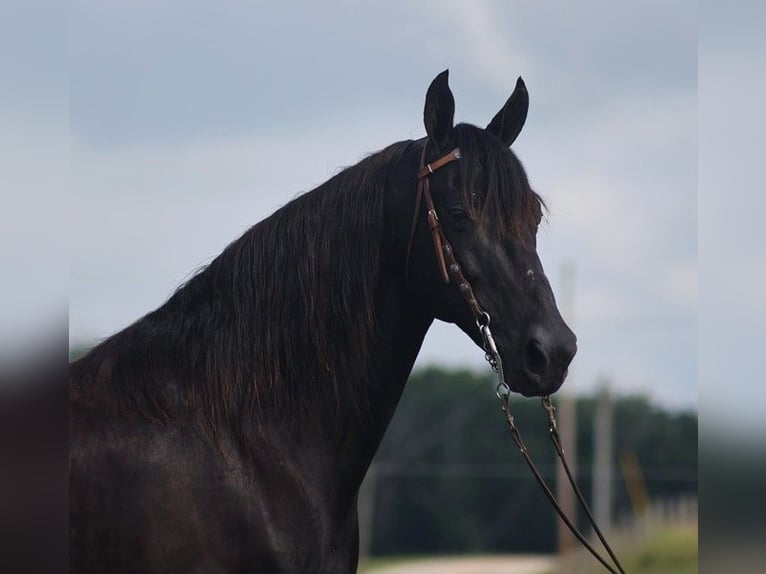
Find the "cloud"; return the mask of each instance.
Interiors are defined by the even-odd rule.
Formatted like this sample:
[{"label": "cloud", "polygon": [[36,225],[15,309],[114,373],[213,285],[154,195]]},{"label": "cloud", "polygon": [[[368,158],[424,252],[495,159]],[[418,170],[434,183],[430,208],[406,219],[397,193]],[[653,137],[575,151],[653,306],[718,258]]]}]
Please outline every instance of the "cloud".
[{"label": "cloud", "polygon": [[0,106],[0,189],[2,193],[2,208],[0,212],[0,264],[3,270],[3,278],[0,282],[0,364],[6,355],[13,357],[21,350],[29,350],[49,337],[54,321],[58,327],[66,318],[68,201],[62,189],[67,181],[67,152],[66,123],[53,114],[16,109],[11,113]]},{"label": "cloud", "polygon": [[[306,5],[297,12],[287,2],[267,7],[244,3],[214,4],[76,2],[74,10],[72,92],[72,182],[76,215],[73,238],[71,328],[73,341],[104,336],[160,304],[182,279],[260,218],[362,156],[395,140],[421,136],[423,96],[428,83],[439,70],[450,67],[458,118],[483,126],[507,98],[518,75],[524,75],[531,92],[530,117],[515,148],[533,183],[551,205],[550,225],[541,229],[539,249],[555,289],[560,293],[560,267],[569,261],[577,267],[575,320],[581,346],[576,367],[579,388],[586,388],[607,372],[619,387],[648,389],[667,400],[693,403],[696,372],[694,271],[696,254],[695,185],[696,64],[694,6],[691,2],[630,5],[606,2],[546,4],[454,1],[415,3],[398,0],[358,9],[345,1]],[[483,355],[454,326],[434,325],[418,361],[483,366]]]},{"label": "cloud", "polygon": [[[462,49],[457,51],[464,68],[478,70],[475,74],[500,93],[507,91],[512,84],[510,75],[516,70],[520,71],[531,68],[529,54],[513,42],[514,36],[503,33],[497,19],[497,6],[485,0],[476,0],[469,3],[458,0],[431,0],[427,3],[435,19],[447,22],[456,33]],[[499,109],[503,102],[498,102]]]},{"label": "cloud", "polygon": [[696,312],[698,293],[698,280],[697,265],[696,261],[686,261],[677,263],[669,268],[666,273],[665,287],[668,299],[682,308],[686,308]]},{"label": "cloud", "polygon": [[762,142],[765,126],[762,109],[766,91],[766,79],[760,71],[764,43],[762,29],[766,8],[762,3],[749,2],[732,11],[718,4],[706,5],[700,13],[700,69],[699,194],[700,266],[699,369],[701,404],[707,426],[719,424],[727,429],[745,429],[764,437],[762,406],[766,400],[766,387],[761,382],[763,347],[763,320],[766,310],[763,294],[766,290],[766,267],[763,263],[762,247],[765,241],[763,220],[766,204],[758,171],[762,163]]},{"label": "cloud", "polygon": [[328,139],[324,133],[311,131],[295,136],[226,139],[189,142],[183,145],[161,145],[101,149],[82,144],[72,146],[71,175],[74,190],[71,268],[72,284],[70,334],[75,344],[104,336],[124,326],[162,303],[189,274],[208,262],[241,233],[298,195],[325,181],[346,165],[352,165],[368,153],[384,147],[412,128],[398,118],[384,118],[369,113],[367,117],[376,119],[347,126],[344,138]]}]

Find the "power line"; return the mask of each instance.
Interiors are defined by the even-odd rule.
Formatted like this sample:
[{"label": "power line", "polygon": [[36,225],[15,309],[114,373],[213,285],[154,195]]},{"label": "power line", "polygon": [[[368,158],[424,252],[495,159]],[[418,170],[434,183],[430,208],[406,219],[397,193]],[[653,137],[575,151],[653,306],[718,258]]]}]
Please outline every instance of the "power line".
[{"label": "power line", "polygon": [[[422,477],[426,478],[441,477],[476,479],[487,478],[526,478],[530,477],[528,467],[522,463],[446,462],[438,463],[420,462],[409,460],[390,460],[377,462],[375,466],[378,479],[405,477]],[[686,466],[663,466],[642,468],[645,479],[650,482],[675,482],[689,484],[696,484],[698,480],[697,472]],[[540,464],[539,468],[542,476],[548,480],[554,479],[556,475],[554,464]],[[578,478],[592,478],[593,472],[589,469],[584,469],[578,472]],[[612,482],[618,482],[622,479],[613,477]]]}]

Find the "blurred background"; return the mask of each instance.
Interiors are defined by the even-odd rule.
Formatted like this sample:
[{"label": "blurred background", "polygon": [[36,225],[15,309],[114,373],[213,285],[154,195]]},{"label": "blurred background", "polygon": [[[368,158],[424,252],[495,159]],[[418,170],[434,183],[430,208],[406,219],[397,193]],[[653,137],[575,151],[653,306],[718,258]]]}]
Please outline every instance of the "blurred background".
[{"label": "blurred background", "polygon": [[[711,442],[722,445],[700,461],[712,469],[743,467],[762,458],[764,387],[758,383],[763,297],[762,198],[753,192],[764,114],[756,112],[765,92],[759,61],[763,8],[746,2],[741,10],[694,2],[508,2],[493,0],[280,2],[137,0],[133,2],[33,0],[0,8],[2,81],[0,93],[0,188],[3,192],[0,351],[3,393],[49,362],[38,359],[77,354],[161,304],[176,287],[249,227],[297,195],[393,141],[424,136],[422,110],[426,86],[439,71],[449,67],[457,120],[485,126],[523,76],[530,92],[530,118],[513,148],[551,210],[539,236],[539,253],[567,319],[578,334],[580,348],[565,389],[579,480],[633,566],[630,571],[685,572],[696,559],[697,415],[701,410]],[[365,568],[389,569],[414,556],[531,554],[548,557],[568,548],[546,503],[505,434],[481,351],[451,325],[435,324],[362,493]],[[539,403],[516,399],[514,406],[547,478],[557,480]],[[753,489],[711,480],[712,499],[726,500]],[[551,570],[557,562],[531,562],[528,572]],[[590,572],[572,558],[558,567]],[[69,296],[68,344],[64,331]]]},{"label": "blurred background", "polygon": [[[71,257],[69,334],[72,346],[88,345],[118,330],[159,305],[190,274],[207,263],[244,230],[296,196],[393,141],[424,136],[422,113],[426,88],[437,73],[449,67],[457,120],[485,126],[509,96],[519,75],[525,79],[531,96],[528,122],[513,148],[527,169],[532,185],[550,205],[549,224],[540,228],[539,253],[560,300],[565,265],[572,269],[571,314],[581,343],[571,390],[593,390],[599,375],[609,374],[619,392],[641,392],[673,408],[696,408],[697,203],[696,190],[696,11],[694,2],[651,2],[628,6],[611,2],[569,3],[414,1],[293,3],[174,1],[74,2],[71,9],[70,110]],[[456,328],[437,324],[430,334],[418,364],[483,368],[483,357]]]},{"label": "blurred background", "polygon": [[[260,218],[370,153],[401,139],[422,137],[424,92],[435,74],[449,67],[457,120],[486,126],[522,75],[530,92],[530,118],[513,148],[551,210],[539,238],[539,251],[560,303],[578,335],[580,349],[566,388],[571,395],[567,434],[577,442],[578,477],[591,498],[596,474],[605,498],[596,502],[601,518],[627,527],[660,503],[687,528],[693,528],[695,515],[697,375],[696,5],[692,2],[610,3],[463,1],[222,3],[177,1],[72,3],[70,102],[72,212],[69,337],[74,353],[120,329],[163,302],[176,286]],[[407,392],[363,491],[363,551],[371,568],[406,556],[516,553],[554,555],[559,549],[557,521],[507,436],[482,353],[453,325],[437,324],[429,333]],[[539,403],[513,401],[548,478],[555,484],[556,472]],[[601,431],[610,433],[596,469],[594,434],[597,389],[606,395]],[[625,539],[652,544],[632,532]]]}]

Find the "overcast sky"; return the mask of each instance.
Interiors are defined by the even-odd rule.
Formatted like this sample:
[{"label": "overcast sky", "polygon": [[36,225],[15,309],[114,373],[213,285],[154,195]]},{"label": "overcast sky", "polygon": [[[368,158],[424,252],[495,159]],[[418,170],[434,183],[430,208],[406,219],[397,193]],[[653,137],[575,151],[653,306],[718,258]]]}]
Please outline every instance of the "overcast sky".
[{"label": "overcast sky", "polygon": [[766,399],[762,360],[766,357],[764,326],[766,318],[766,227],[764,223],[766,196],[763,191],[763,142],[766,131],[766,75],[764,71],[766,3],[749,1],[733,5],[717,2],[705,2],[698,21],[704,32],[699,43],[699,91],[700,95],[699,150],[699,259],[701,291],[699,330],[699,386],[706,431],[723,427],[739,433],[755,431],[762,447],[766,438],[766,419],[763,415]]},{"label": "overcast sky", "polygon": [[[532,184],[551,206],[549,222],[540,232],[539,253],[561,301],[561,267],[571,263],[576,271],[572,306],[565,310],[579,336],[579,349],[569,387],[586,391],[605,375],[619,392],[643,391],[670,405],[697,405],[697,18],[695,2],[580,2],[430,1],[278,3],[137,0],[130,3],[76,0],[70,6],[70,184],[71,188],[70,345],[88,344],[109,335],[162,303],[176,286],[252,224],[370,152],[400,139],[421,137],[424,93],[433,76],[447,67],[456,101],[456,120],[485,125],[507,98],[520,74],[530,90],[529,120],[513,148],[526,167]],[[436,324],[429,334],[418,363],[483,368],[483,355],[455,326]]]},{"label": "overcast sky", "polygon": [[[61,304],[50,276],[68,277],[70,346],[88,345],[107,336],[160,305],[184,279],[219,253],[225,245],[275,209],[366,155],[398,140],[423,136],[422,111],[426,87],[437,73],[449,67],[458,120],[485,126],[506,99],[520,74],[530,90],[530,118],[513,148],[527,169],[532,185],[550,204],[549,222],[539,233],[539,253],[561,302],[561,268],[569,263],[575,270],[573,304],[565,310],[580,340],[568,388],[586,391],[605,375],[619,392],[646,392],[669,406],[697,405],[697,221],[697,28],[700,21],[718,21],[717,13],[697,14],[697,2],[515,2],[482,0],[282,2],[134,0],[130,2],[74,0],[66,7],[33,0],[4,10],[0,62],[12,72],[0,93],[2,186],[24,190],[0,219],[15,240],[2,242],[2,256],[17,261],[8,276],[25,280],[10,298],[8,282],[3,285],[3,349],[29,321],[29,309],[49,319],[39,301]],[[482,353],[455,326],[434,324],[418,363],[485,368]],[[747,33],[723,31],[718,40],[724,54],[711,63],[723,67],[737,48],[748,54]],[[730,292],[724,303],[748,317],[750,292]],[[723,357],[708,359],[705,376],[722,376],[733,366]],[[41,192],[68,180],[70,197],[53,198]],[[28,264],[30,249],[50,266]],[[31,41],[19,19],[40,34]],[[741,66],[754,65],[740,54],[733,60]],[[729,315],[707,325],[713,333]],[[727,92],[712,81],[713,96]],[[48,230],[51,240],[40,241],[40,229]],[[713,214],[724,207],[708,203]],[[736,102],[726,114],[738,114]]]}]

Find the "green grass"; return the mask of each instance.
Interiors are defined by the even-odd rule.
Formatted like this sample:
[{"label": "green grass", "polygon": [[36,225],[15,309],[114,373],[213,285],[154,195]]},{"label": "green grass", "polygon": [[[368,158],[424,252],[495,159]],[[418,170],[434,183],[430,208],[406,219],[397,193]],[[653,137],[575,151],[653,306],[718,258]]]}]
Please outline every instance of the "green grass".
[{"label": "green grass", "polygon": [[629,556],[631,560],[625,571],[637,574],[692,574],[698,572],[698,539],[696,526],[680,529],[676,529],[665,532],[651,541],[635,555]]},{"label": "green grass", "polygon": [[[639,547],[626,551],[623,547],[617,551],[627,574],[696,574],[698,570],[698,543],[697,530],[696,526],[665,530],[648,540]],[[410,562],[429,557],[414,556],[377,558],[367,560],[359,574],[373,574],[378,570],[385,567],[406,562]],[[597,563],[588,574],[601,574],[603,571]]]},{"label": "green grass", "polygon": [[403,563],[408,563],[429,557],[413,556],[405,556],[403,557],[379,558],[370,558],[365,561],[359,571],[360,574],[374,574],[375,571],[383,568]]},{"label": "green grass", "polygon": [[[667,530],[650,539],[642,546],[631,551],[618,551],[618,555],[627,574],[696,574],[698,570],[698,540],[696,527],[685,527]],[[595,567],[591,572],[595,574],[605,571]]]}]

